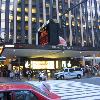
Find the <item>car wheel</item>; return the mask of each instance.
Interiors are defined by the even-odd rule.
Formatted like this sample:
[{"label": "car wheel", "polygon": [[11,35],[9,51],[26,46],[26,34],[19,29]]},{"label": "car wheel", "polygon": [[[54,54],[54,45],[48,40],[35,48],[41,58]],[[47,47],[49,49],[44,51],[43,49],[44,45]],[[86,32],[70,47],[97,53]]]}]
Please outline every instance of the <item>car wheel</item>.
[{"label": "car wheel", "polygon": [[60,79],[64,79],[64,76],[60,76]]},{"label": "car wheel", "polygon": [[56,77],[56,81],[57,80],[60,78]]},{"label": "car wheel", "polygon": [[77,78],[80,79],[81,77],[80,73],[79,75],[78,73]]}]

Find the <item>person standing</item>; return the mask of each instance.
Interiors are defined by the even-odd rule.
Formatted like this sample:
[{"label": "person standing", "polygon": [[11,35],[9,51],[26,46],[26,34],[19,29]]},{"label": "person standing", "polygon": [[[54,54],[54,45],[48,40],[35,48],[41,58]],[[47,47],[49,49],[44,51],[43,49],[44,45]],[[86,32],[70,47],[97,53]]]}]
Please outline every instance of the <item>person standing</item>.
[{"label": "person standing", "polygon": [[39,82],[42,81],[42,74],[43,73],[39,72],[39,77],[38,75]]},{"label": "person standing", "polygon": [[10,78],[13,79],[14,77],[14,72],[12,70],[10,73]]}]

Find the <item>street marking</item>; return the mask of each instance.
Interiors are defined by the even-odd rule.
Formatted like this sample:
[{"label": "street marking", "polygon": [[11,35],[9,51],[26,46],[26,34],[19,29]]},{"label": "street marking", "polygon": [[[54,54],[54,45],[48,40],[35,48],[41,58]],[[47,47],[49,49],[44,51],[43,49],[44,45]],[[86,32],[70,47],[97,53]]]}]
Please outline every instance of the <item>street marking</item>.
[{"label": "street marking", "polygon": [[[62,97],[60,98],[63,100],[100,100],[100,86],[98,85],[97,85],[86,83],[72,81],[70,80],[71,81],[63,80],[50,80],[46,82],[49,83],[51,87],[51,91],[52,91]],[[33,81],[28,82],[35,85],[40,85],[41,83],[42,82],[37,82],[36,80],[35,82]]]}]

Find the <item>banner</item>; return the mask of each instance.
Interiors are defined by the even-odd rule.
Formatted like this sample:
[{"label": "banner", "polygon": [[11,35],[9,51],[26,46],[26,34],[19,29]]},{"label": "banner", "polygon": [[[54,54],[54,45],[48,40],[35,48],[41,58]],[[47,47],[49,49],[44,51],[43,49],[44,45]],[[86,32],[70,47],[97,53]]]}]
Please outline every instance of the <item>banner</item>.
[{"label": "banner", "polygon": [[68,46],[67,45],[67,44],[65,40],[65,39],[60,36],[59,37],[59,44],[58,45]]}]

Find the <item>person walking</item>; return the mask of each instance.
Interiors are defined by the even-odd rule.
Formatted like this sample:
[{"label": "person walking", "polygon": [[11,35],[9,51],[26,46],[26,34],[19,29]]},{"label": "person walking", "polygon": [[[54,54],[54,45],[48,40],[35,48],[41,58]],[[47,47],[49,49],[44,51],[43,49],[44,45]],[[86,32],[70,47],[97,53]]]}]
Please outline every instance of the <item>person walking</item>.
[{"label": "person walking", "polygon": [[39,72],[39,77],[38,75],[39,82],[42,81],[42,74],[43,73]]},{"label": "person walking", "polygon": [[26,72],[27,76],[27,79],[30,80],[31,80],[32,73],[31,70],[27,70]]},{"label": "person walking", "polygon": [[10,73],[10,79],[13,79],[14,77],[14,72],[12,70]]}]

